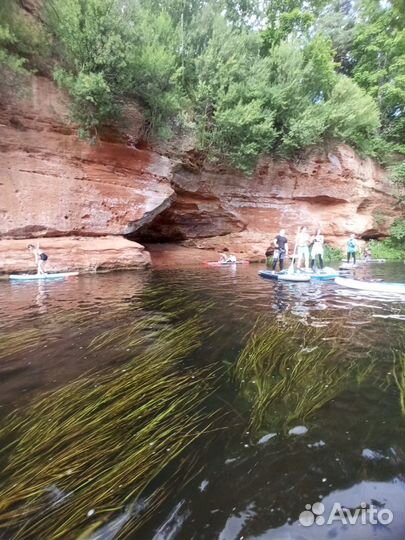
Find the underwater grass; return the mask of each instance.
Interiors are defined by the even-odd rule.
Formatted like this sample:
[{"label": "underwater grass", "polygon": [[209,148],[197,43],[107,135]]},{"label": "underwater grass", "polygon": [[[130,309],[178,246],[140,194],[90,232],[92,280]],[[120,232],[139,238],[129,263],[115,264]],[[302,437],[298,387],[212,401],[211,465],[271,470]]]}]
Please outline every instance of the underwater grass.
[{"label": "underwater grass", "polygon": [[126,313],[120,306],[116,306],[114,310],[104,313],[100,311],[86,309],[82,309],[75,312],[67,311],[45,314],[35,321],[35,327],[26,327],[16,330],[14,330],[4,327],[0,329],[0,360],[6,358],[17,355],[24,355],[36,349],[42,348],[45,342],[47,344],[56,342],[60,334],[64,332],[67,328],[72,329],[76,328],[76,333],[92,326],[100,325],[104,322],[112,319],[119,320],[120,316]]},{"label": "underwater grass", "polygon": [[[85,333],[93,333],[92,340],[88,348],[90,352],[98,352],[107,346],[118,347],[122,350],[135,348],[136,344],[131,338],[130,333],[133,328],[133,322],[127,319],[148,317],[151,328],[158,329],[170,324],[179,323],[186,318],[193,317],[195,313],[202,314],[211,307],[212,303],[206,302],[204,306],[184,292],[177,293],[173,296],[173,291],[166,286],[144,289],[140,295],[127,299],[122,304],[110,303],[105,303],[101,306],[81,306],[73,310],[52,311],[42,314],[35,322],[35,327],[26,327],[27,321],[22,321],[25,327],[16,331],[12,328],[4,326],[0,329],[0,360],[17,355],[25,355],[43,347],[44,343],[48,344],[57,342],[60,336],[68,329],[71,337]],[[113,321],[115,328],[111,330],[111,321]],[[106,329],[100,332],[102,328]]]},{"label": "underwater grass", "polygon": [[395,383],[399,391],[399,396],[401,411],[402,415],[405,416],[405,353],[394,352],[394,363],[392,371]]},{"label": "underwater grass", "polygon": [[328,338],[324,329],[310,327],[296,321],[289,320],[276,324],[270,324],[266,321],[259,320],[250,335],[236,363],[233,375],[234,380],[239,384],[242,394],[249,402],[251,411],[250,422],[250,430],[255,434],[265,425],[269,424],[276,429],[286,429],[293,421],[304,420],[321,408],[347,388],[352,380],[364,380],[371,372],[370,365],[364,367],[358,366],[353,362],[345,362],[338,343]]},{"label": "underwater grass", "polygon": [[[192,319],[174,327],[165,327],[154,333],[153,340],[144,345],[144,331],[148,321],[137,322],[126,330],[132,340],[144,348],[130,362],[111,372],[84,377],[35,401],[25,412],[12,414],[0,432],[0,458],[7,463],[0,477],[0,530],[12,531],[14,540],[46,538],[53,539],[87,538],[95,529],[125,510],[142,496],[155,478],[197,438],[209,428],[212,415],[203,412],[202,407],[214,384],[215,372],[187,370],[180,362],[200,345],[203,329],[198,319]],[[149,499],[147,511],[130,519],[116,537],[123,538],[134,531],[162,500],[164,493],[160,491]],[[49,494],[56,491],[64,495],[52,503]],[[92,508],[96,511],[91,519],[87,514]],[[106,343],[106,335],[95,344]]]},{"label": "underwater grass", "polygon": [[25,352],[28,352],[38,347],[41,340],[41,331],[35,328],[13,331],[6,333],[3,332],[0,336],[0,359],[10,356]]}]

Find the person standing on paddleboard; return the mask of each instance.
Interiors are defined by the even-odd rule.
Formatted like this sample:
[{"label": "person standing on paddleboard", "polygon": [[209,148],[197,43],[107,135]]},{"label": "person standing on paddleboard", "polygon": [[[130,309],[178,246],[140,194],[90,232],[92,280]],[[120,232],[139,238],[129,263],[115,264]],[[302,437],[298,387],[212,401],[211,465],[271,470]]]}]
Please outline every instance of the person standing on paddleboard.
[{"label": "person standing on paddleboard", "polygon": [[272,268],[275,272],[277,265],[277,261],[281,272],[284,268],[284,261],[288,254],[288,240],[285,234],[285,230],[281,229],[278,235],[275,237],[274,242],[275,247],[278,252],[278,258],[273,258],[273,266]]},{"label": "person standing on paddleboard", "polygon": [[309,247],[310,239],[309,235],[305,226],[301,226],[297,235],[296,241],[297,253],[297,267],[301,269],[302,260],[304,260],[305,268],[307,270],[309,270]]},{"label": "person standing on paddleboard", "polygon": [[324,251],[324,237],[320,229],[318,229],[315,235],[312,240],[311,259],[311,266],[312,270],[316,272],[318,271],[317,258],[319,263],[319,268],[321,271],[324,267],[323,257]]},{"label": "person standing on paddleboard", "polygon": [[349,239],[347,243],[347,263],[350,263],[351,256],[353,259],[353,264],[356,264],[356,254],[358,250],[358,245],[354,234],[351,234]]},{"label": "person standing on paddleboard", "polygon": [[35,258],[35,261],[37,265],[37,274],[41,274],[41,275],[46,273],[45,268],[46,263],[48,259],[48,255],[40,249],[39,245],[38,243],[36,247],[32,244],[29,244],[27,247],[33,254]]}]

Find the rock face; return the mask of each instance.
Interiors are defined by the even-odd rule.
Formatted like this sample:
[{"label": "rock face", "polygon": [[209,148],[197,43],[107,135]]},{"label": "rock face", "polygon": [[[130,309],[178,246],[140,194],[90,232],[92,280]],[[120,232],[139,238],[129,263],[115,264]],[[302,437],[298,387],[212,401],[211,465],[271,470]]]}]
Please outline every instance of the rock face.
[{"label": "rock face", "polygon": [[43,78],[34,78],[32,87],[27,96],[16,100],[8,99],[6,107],[0,109],[0,221],[0,238],[23,238],[35,236],[47,236],[78,235],[89,236],[129,234],[170,205],[174,193],[168,181],[171,171],[169,159],[146,149],[140,149],[121,142],[100,142],[94,145],[78,139],[77,132],[67,121],[67,107],[64,95],[55,89],[51,82]]},{"label": "rock face", "polygon": [[280,227],[284,227],[292,237],[300,225],[305,225],[311,230],[321,226],[330,244],[342,247],[351,232],[364,239],[384,237],[395,217],[399,214],[392,186],[388,181],[384,170],[370,159],[362,160],[349,146],[341,145],[332,151],[313,151],[299,162],[262,160],[252,178],[231,171],[217,171],[207,168],[198,170],[185,165],[174,174],[172,184],[178,195],[173,204],[145,227],[138,231],[139,237],[143,241],[174,238],[182,241],[183,245],[216,250],[227,247],[236,252],[251,256],[262,253]]},{"label": "rock face", "polygon": [[[166,155],[142,144],[142,115],[133,107],[127,110],[126,137],[112,130],[95,145],[78,139],[76,130],[69,120],[67,97],[46,78],[33,76],[31,87],[19,95],[0,87],[0,251],[9,258],[0,260],[0,272],[34,269],[33,264],[25,250],[29,238],[41,238],[41,244],[49,251],[56,270],[104,268],[143,267],[149,263],[149,257],[141,247],[123,240],[123,235],[142,244],[151,244],[152,262],[173,260],[176,264],[188,261],[216,259],[216,252],[226,247],[239,256],[259,260],[279,228],[284,227],[291,239],[301,223],[307,225],[311,231],[320,226],[331,244],[343,247],[348,234],[353,232],[363,239],[384,237],[394,219],[400,214],[393,191],[383,170],[370,159],[363,160],[349,147],[342,145],[334,149],[313,151],[297,161],[262,160],[251,178],[226,168],[221,169],[204,163],[195,152],[183,152],[180,156],[166,151]],[[76,266],[72,265],[71,252],[78,246]],[[169,249],[162,242],[174,244]]]},{"label": "rock face", "polygon": [[[150,256],[143,246],[120,237],[108,236],[104,237],[72,237],[42,238],[38,240],[42,250],[50,256],[45,267],[47,272],[75,271],[86,272],[104,271],[118,269],[146,268],[151,264]],[[2,271],[7,273],[20,272],[36,272],[36,266],[34,258],[27,248],[27,240],[0,240],[0,258]]]}]

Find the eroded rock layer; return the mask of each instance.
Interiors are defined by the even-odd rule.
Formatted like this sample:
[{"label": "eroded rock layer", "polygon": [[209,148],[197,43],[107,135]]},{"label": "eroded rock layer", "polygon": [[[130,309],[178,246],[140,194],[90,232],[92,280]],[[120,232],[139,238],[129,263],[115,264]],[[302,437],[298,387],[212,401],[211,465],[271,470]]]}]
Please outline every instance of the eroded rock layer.
[{"label": "eroded rock layer", "polygon": [[[103,237],[70,237],[42,238],[38,239],[41,249],[50,256],[45,268],[47,272],[79,271],[84,272],[106,271],[118,269],[124,269],[147,268],[151,262],[149,253],[140,245],[122,237],[110,236]],[[1,270],[7,273],[22,272],[36,272],[36,265],[33,256],[27,248],[27,239],[11,240],[0,240],[0,250]]]},{"label": "eroded rock layer", "polygon": [[95,144],[79,140],[76,129],[69,124],[65,97],[46,78],[34,78],[32,87],[26,95],[4,101],[0,109],[0,168],[1,172],[0,191],[0,238],[23,238],[35,236],[90,235],[120,235],[129,234],[167,208],[171,203],[174,193],[168,181],[171,174],[171,164],[169,159],[149,150],[139,148],[124,141],[102,141]]},{"label": "eroded rock layer", "polygon": [[[216,170],[212,167],[192,167],[189,163],[179,168],[173,176],[172,186],[178,194],[172,205],[146,226],[140,229],[140,240],[144,242],[165,241],[169,239],[181,240],[181,246],[217,252],[225,247],[239,255],[253,259],[262,258],[265,250],[280,227],[285,228],[290,238],[294,237],[299,225],[306,225],[312,232],[319,226],[323,230],[329,243],[335,246],[343,248],[350,232],[364,239],[381,238],[387,235],[392,221],[400,215],[392,185],[388,180],[385,171],[371,159],[361,159],[349,146],[341,145],[333,149],[312,151],[298,162],[263,159],[252,178],[248,178],[234,171]],[[152,253],[152,259],[160,263],[160,254],[165,246],[155,246]],[[170,249],[168,258],[175,257]]]},{"label": "eroded rock layer", "polygon": [[[70,243],[64,256],[60,255],[61,238],[71,243],[73,236],[84,239],[85,251],[90,250],[92,236],[100,257],[93,265],[105,268],[145,266],[150,260],[141,246],[134,244],[128,262],[128,245],[122,235],[146,245],[153,242],[152,261],[168,260],[193,261],[216,258],[216,252],[226,247],[242,257],[261,259],[265,250],[280,227],[285,228],[291,239],[301,223],[307,225],[311,231],[320,226],[331,244],[343,247],[348,234],[353,232],[363,239],[385,237],[394,218],[400,215],[393,189],[383,169],[370,159],[362,159],[348,146],[313,151],[294,161],[263,159],[251,178],[227,168],[210,165],[193,150],[177,152],[161,151],[142,144],[143,115],[133,106],[127,108],[125,135],[112,130],[96,144],[79,140],[76,129],[69,120],[67,97],[45,77],[33,77],[29,85],[17,92],[0,87],[0,252],[16,251],[7,264],[1,258],[0,271],[28,270],[34,263],[18,244],[8,244],[9,240],[21,240],[23,247],[30,238],[45,238],[47,247],[59,269],[70,269]],[[115,242],[116,263],[112,260],[111,247]],[[85,254],[81,268],[90,268]],[[109,235],[108,242],[97,238]],[[182,255],[187,248],[190,257]],[[24,262],[17,264],[18,256]],[[178,248],[180,257],[174,254]]]}]

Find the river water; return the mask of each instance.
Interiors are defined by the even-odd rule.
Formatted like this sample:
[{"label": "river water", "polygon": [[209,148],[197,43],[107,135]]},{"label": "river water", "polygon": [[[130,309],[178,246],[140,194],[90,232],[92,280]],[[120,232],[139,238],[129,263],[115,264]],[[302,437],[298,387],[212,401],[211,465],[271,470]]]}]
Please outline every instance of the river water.
[{"label": "river water", "polygon": [[[214,330],[207,332],[187,362],[198,367],[216,366],[220,374],[209,404],[221,413],[217,428],[189,448],[196,456],[194,473],[187,482],[175,484],[163,503],[143,528],[130,537],[139,540],[231,540],[404,539],[405,532],[405,418],[401,403],[400,381],[402,376],[400,355],[405,349],[405,299],[375,295],[343,288],[331,283],[277,283],[260,279],[257,275],[259,264],[232,268],[202,268],[102,274],[46,283],[11,283],[0,280],[0,357],[0,425],[7,425],[7,415],[14,410],[23,411],[43,394],[62,387],[88,373],[108,372],[126,361],[125,354],[116,355],[108,345],[95,353],[88,350],[88,343],[101,332],[133,322],[139,312],[132,307],[142,302],[146,291],[154,291],[154,310],[171,298],[188,309],[188,316],[199,315],[201,323]],[[277,406],[252,427],[252,410],[256,392],[251,388],[267,381],[252,381],[247,389],[232,376],[238,357],[258,321],[269,328],[281,323],[322,330],[322,339],[338,344],[338,360],[344,369],[325,383],[323,372],[314,370],[306,386],[322,383],[317,407],[303,415],[292,415],[289,408],[300,396],[281,395]],[[361,278],[405,282],[404,265],[399,264],[369,265],[356,274]],[[339,505],[355,516],[356,509],[375,509],[375,514],[363,512],[353,525],[339,511]],[[301,520],[319,519],[309,527]],[[6,529],[0,538],[12,540]],[[107,531],[103,539],[116,538]],[[157,484],[165,478],[158,476]]]}]

